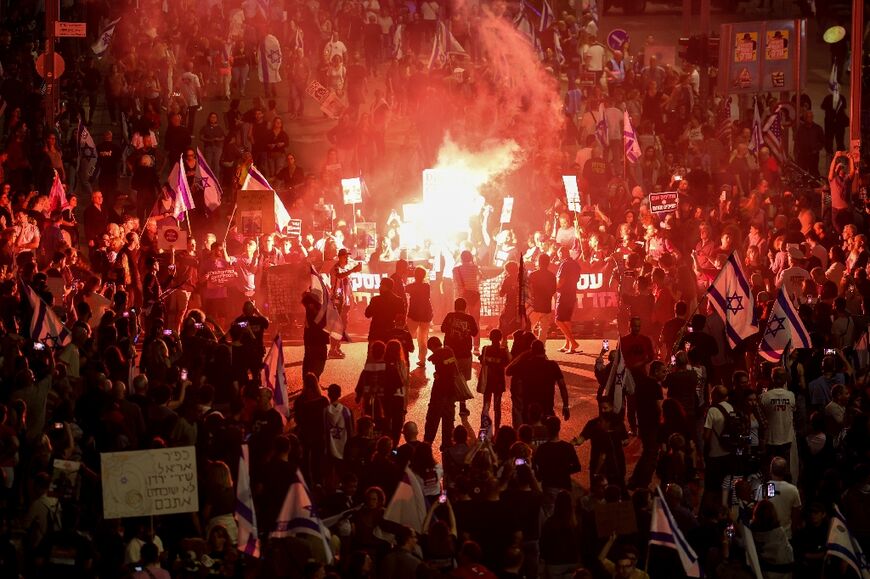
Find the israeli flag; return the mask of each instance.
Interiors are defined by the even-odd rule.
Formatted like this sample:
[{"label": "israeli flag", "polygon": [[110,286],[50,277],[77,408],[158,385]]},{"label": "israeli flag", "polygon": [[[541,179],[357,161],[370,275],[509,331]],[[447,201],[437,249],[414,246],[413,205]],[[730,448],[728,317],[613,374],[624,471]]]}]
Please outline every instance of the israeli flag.
[{"label": "israeli flag", "polygon": [[273,396],[274,408],[281,414],[282,419],[285,423],[289,415],[289,404],[287,390],[287,383],[284,360],[283,345],[280,334],[276,334],[271,347],[264,360],[263,367],[261,371],[261,383],[266,387],[273,391]]},{"label": "israeli flag", "polygon": [[197,157],[197,174],[196,179],[203,190],[204,200],[205,204],[210,211],[214,211],[221,205],[222,195],[222,189],[218,180],[206,161],[198,147],[196,151]]},{"label": "israeli flag", "polygon": [[235,517],[238,528],[238,549],[247,555],[258,558],[260,554],[260,547],[256,516],[253,501],[249,470],[249,450],[247,444],[242,444],[237,480]]},{"label": "israeli flag", "polygon": [[182,222],[185,218],[185,214],[189,211],[195,208],[192,194],[185,173],[181,168],[183,165],[183,153],[179,160],[170,172],[169,179],[169,185],[173,188],[175,195],[172,214],[178,222]]},{"label": "israeli flag", "polygon": [[829,531],[826,546],[826,557],[835,557],[844,561],[854,570],[856,575],[862,579],[870,579],[870,565],[859,543],[847,528],[845,518],[840,511],[837,505],[834,505],[834,513],[831,518]]},{"label": "israeli flag", "polygon": [[631,125],[630,116],[626,110],[624,113],[623,130],[625,154],[627,160],[631,163],[636,163],[640,158],[642,154],[636,135]]},{"label": "israeli flag", "polygon": [[332,562],[333,557],[329,539],[330,535],[323,522],[318,515],[301,472],[297,470],[295,481],[291,483],[276,522],[276,526],[269,534],[270,538],[283,538],[303,534],[314,536],[321,540],[328,564]]},{"label": "israeli flag", "polygon": [[116,26],[120,22],[121,16],[108,23],[101,29],[99,37],[92,45],[92,52],[98,57],[103,57],[110,47],[114,34]]},{"label": "israeli flag", "polygon": [[677,551],[685,573],[687,577],[701,577],[698,557],[691,546],[686,540],[682,532],[677,525],[663,494],[658,486],[652,518],[649,545],[659,545]]},{"label": "israeli flag", "polygon": [[766,360],[773,363],[779,363],[787,349],[810,348],[811,344],[809,333],[800,318],[796,309],[788,296],[784,285],[779,291],[773,308],[770,313],[764,335],[759,346],[759,355]]},{"label": "israeli flag", "polygon": [[723,320],[728,341],[731,348],[737,347],[742,341],[758,332],[758,328],[753,295],[742,265],[736,253],[732,253],[708,290],[712,306]]}]

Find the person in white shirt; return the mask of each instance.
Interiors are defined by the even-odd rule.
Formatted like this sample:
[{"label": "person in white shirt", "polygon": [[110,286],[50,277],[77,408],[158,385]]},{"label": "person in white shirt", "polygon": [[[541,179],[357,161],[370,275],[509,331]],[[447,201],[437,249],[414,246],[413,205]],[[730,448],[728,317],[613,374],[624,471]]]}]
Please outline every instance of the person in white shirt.
[{"label": "person in white shirt", "polygon": [[705,462],[706,466],[705,475],[705,487],[711,489],[720,489],[726,475],[730,474],[732,458],[731,453],[721,445],[720,440],[726,425],[726,418],[725,413],[734,413],[734,407],[727,401],[728,389],[720,384],[711,391],[711,403],[706,416],[703,435],[706,452]]},{"label": "person in white shirt", "polygon": [[604,64],[606,53],[605,47],[593,37],[590,44],[586,46],[583,55],[586,71],[595,73],[596,84],[599,82],[604,70]]},{"label": "person in white shirt", "polygon": [[792,537],[792,529],[797,527],[800,520],[800,513],[802,506],[799,490],[796,486],[785,480],[789,475],[789,466],[787,460],[781,457],[774,457],[770,465],[770,480],[758,488],[756,499],[760,500],[767,499],[772,503],[777,513],[778,518],[789,539]]},{"label": "person in white shirt", "polygon": [[323,63],[331,63],[334,56],[340,56],[344,62],[347,50],[347,49],[344,43],[338,38],[338,32],[333,32],[330,39],[323,48]]},{"label": "person in white shirt", "polygon": [[40,233],[38,228],[30,219],[26,211],[21,211],[16,215],[15,236],[15,240],[14,244],[16,252],[28,250],[34,250],[38,248],[40,243]]},{"label": "person in white shirt", "polygon": [[187,104],[188,118],[186,127],[193,132],[196,114],[200,107],[200,94],[202,89],[202,85],[198,76],[193,71],[193,62],[187,62],[185,65],[185,72],[180,76],[179,91]]},{"label": "person in white shirt", "polygon": [[804,280],[809,279],[811,274],[802,266],[806,263],[806,258],[800,247],[788,246],[788,263],[789,267],[780,271],[776,279],[776,287],[780,288],[784,286],[789,296],[793,299],[796,297],[802,297]]},{"label": "person in white shirt", "polygon": [[771,373],[771,387],[761,395],[760,406],[767,419],[767,428],[765,434],[765,440],[768,456],[789,459],[792,444],[795,440],[794,415],[796,407],[795,394],[787,389],[788,374],[785,368],[775,367]]}]

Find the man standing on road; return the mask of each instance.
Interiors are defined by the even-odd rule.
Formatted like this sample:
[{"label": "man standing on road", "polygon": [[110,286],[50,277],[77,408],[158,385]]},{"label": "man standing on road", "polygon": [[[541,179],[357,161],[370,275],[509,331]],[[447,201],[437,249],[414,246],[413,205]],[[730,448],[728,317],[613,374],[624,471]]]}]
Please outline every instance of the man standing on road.
[{"label": "man standing on road", "polygon": [[[620,347],[626,368],[631,372],[635,385],[646,378],[646,366],[655,359],[655,351],[651,337],[641,334],[641,319],[633,316],[630,321],[630,334],[620,337]],[[636,403],[635,395],[626,393],[626,409],[630,432],[632,434],[637,432]]]},{"label": "man standing on road", "polygon": [[[350,279],[350,275],[363,269],[361,262],[349,267],[349,251],[345,248],[338,250],[337,261],[330,272],[332,281],[332,295],[333,301],[341,317],[344,327],[346,327],[349,312],[352,302],[352,291]],[[329,357],[342,359],[346,356],[341,350],[341,340],[330,337]]]},{"label": "man standing on road", "polygon": [[571,326],[571,322],[576,304],[577,298],[577,285],[580,275],[580,266],[570,255],[569,247],[561,246],[558,252],[560,262],[556,277],[557,282],[556,301],[556,325],[562,332],[565,338],[565,345],[558,350],[561,352],[574,353],[578,352],[579,344],[574,338]]},{"label": "man standing on road", "polygon": [[380,283],[379,295],[372,297],[365,311],[365,316],[371,320],[368,338],[369,343],[378,340],[387,342],[395,328],[396,321],[403,313],[403,300],[394,294],[394,281],[390,278],[383,278]]},{"label": "man standing on road", "polygon": [[[472,253],[465,249],[460,255],[460,264],[453,268],[454,295],[464,300],[466,304],[466,309],[476,322],[480,316],[480,274],[478,266],[474,263]],[[480,337],[475,333],[474,338],[474,353],[479,355]]]},{"label": "man standing on road", "polygon": [[442,432],[442,451],[450,446],[455,416],[455,377],[457,370],[456,359],[451,348],[443,345],[438,337],[430,337],[426,346],[433,352],[428,361],[433,363],[435,370],[432,389],[426,415],[424,429],[424,441],[433,444],[440,424]]},{"label": "man standing on road", "polygon": [[[467,307],[466,300],[460,297],[454,301],[454,311],[447,315],[441,325],[441,330],[444,334],[444,346],[451,348],[455,356],[458,367],[467,382],[471,380],[472,368],[472,341],[480,334],[476,319],[466,312]],[[460,416],[468,416],[469,412],[463,400],[460,404]]]},{"label": "man standing on road", "polygon": [[557,362],[550,360],[546,357],[543,341],[536,340],[531,343],[531,348],[522,354],[509,364],[505,371],[508,376],[520,376],[523,389],[523,421],[531,424],[530,415],[531,405],[536,404],[540,407],[542,416],[555,416],[555,391],[557,384],[563,402],[562,415],[564,420],[568,420],[570,415],[567,389],[563,374]]},{"label": "man standing on road", "polygon": [[548,331],[553,321],[553,313],[552,304],[557,285],[556,275],[549,270],[550,256],[545,253],[538,255],[537,269],[529,274],[528,281],[531,297],[531,304],[532,310],[529,316],[531,328],[536,338],[546,343]]},{"label": "man standing on road", "polygon": [[655,468],[659,449],[658,431],[661,419],[663,394],[662,383],[667,373],[667,368],[663,362],[656,360],[650,364],[649,375],[635,383],[635,397],[637,409],[638,433],[642,443],[642,455],[636,465],[629,483],[629,487],[642,488],[649,485]]}]

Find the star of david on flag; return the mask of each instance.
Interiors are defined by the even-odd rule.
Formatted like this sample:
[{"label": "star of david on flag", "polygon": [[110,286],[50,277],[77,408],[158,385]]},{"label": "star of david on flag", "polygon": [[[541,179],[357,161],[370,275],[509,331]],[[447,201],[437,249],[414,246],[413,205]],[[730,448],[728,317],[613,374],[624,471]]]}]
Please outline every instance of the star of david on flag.
[{"label": "star of david on flag", "polygon": [[794,305],[784,291],[780,289],[769,317],[768,324],[759,347],[759,355],[766,360],[773,363],[779,363],[787,349],[810,348],[811,344],[809,333],[800,318]]},{"label": "star of david on flag", "polygon": [[632,375],[627,369],[619,346],[617,346],[616,357],[611,368],[605,388],[605,398],[611,398],[613,404],[614,412],[620,412],[622,408],[624,396],[626,393],[630,394],[634,392],[635,386]]},{"label": "star of david on flag", "polygon": [[734,348],[747,338],[759,331],[755,312],[754,301],[749,283],[739,259],[736,254],[732,253],[708,290],[708,295],[714,308],[724,321],[726,334],[730,347]]}]

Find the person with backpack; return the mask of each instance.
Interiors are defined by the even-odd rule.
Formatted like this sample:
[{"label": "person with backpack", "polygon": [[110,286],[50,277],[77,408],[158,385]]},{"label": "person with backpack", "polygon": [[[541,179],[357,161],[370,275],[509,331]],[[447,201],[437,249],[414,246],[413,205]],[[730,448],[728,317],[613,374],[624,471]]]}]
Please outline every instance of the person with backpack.
[{"label": "person with backpack", "polygon": [[711,394],[712,403],[707,412],[704,427],[705,469],[704,483],[706,492],[719,492],[724,478],[731,472],[732,448],[730,443],[731,435],[736,428],[735,422],[739,420],[734,407],[727,401],[728,391],[725,386],[719,385],[714,388]]}]

